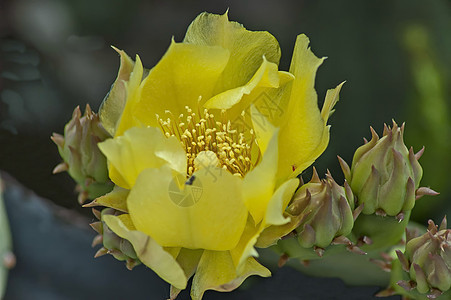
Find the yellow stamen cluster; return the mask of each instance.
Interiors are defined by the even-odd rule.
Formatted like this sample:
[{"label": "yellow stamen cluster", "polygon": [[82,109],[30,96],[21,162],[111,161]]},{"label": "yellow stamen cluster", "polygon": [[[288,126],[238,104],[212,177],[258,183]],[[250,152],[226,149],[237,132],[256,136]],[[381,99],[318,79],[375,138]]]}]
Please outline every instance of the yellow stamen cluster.
[{"label": "yellow stamen cluster", "polygon": [[187,175],[191,176],[196,169],[194,161],[198,154],[203,151],[211,151],[215,153],[222,168],[229,171],[234,175],[242,177],[250,170],[251,170],[256,162],[251,160],[251,156],[252,148],[255,143],[255,136],[253,130],[242,130],[245,132],[238,132],[237,129],[233,129],[232,123],[226,119],[226,111],[221,112],[221,121],[216,120],[214,115],[205,109],[202,113],[199,108],[197,115],[190,107],[186,106],[187,114],[180,114],[177,118],[169,111],[165,111],[168,116],[165,121],[157,115],[157,119],[162,130],[167,137],[176,136],[181,142],[186,152],[187,160]]}]

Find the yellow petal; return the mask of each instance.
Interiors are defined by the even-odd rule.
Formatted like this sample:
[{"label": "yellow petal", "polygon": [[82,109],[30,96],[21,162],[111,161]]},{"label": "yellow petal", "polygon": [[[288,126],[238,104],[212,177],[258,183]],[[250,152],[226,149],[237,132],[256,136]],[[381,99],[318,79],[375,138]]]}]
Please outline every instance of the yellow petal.
[{"label": "yellow petal", "polygon": [[173,115],[177,116],[186,112],[185,105],[195,110],[198,104],[200,98],[205,101],[212,96],[214,87],[225,67],[229,58],[229,51],[221,47],[176,43],[173,41],[166,53],[156,66],[150,70],[149,74],[142,83],[139,89],[139,96],[135,102],[130,105],[130,111],[124,111],[121,120],[120,128],[127,129],[130,124],[137,124],[137,122],[146,125],[157,126],[156,115],[157,114],[164,119],[165,112],[169,110]]},{"label": "yellow petal", "polygon": [[[272,128],[272,138],[267,142],[265,140],[263,148],[266,148],[261,161],[255,168],[246,175],[243,181],[243,196],[247,207],[256,224],[258,224],[264,218],[267,208],[268,203],[272,196],[275,186],[278,158],[278,143],[279,129]],[[258,139],[259,136],[258,131],[256,134]],[[269,121],[265,121],[271,126]]]},{"label": "yellow petal", "polygon": [[255,245],[258,247],[263,248],[269,247],[282,237],[286,235],[299,226],[300,216],[290,217],[286,217],[284,214],[285,209],[292,198],[294,193],[299,185],[299,178],[294,178],[285,182],[277,189],[268,205],[263,228],[264,229],[260,234]]},{"label": "yellow petal", "polygon": [[[262,87],[273,87],[275,88],[279,86],[279,79],[278,66],[274,63],[268,62],[264,56],[263,61],[260,67],[250,80],[245,85],[234,88],[221,93],[213,97],[206,102],[204,106],[210,109],[229,109],[238,104],[244,95],[249,95],[257,86]],[[242,101],[239,106],[233,108],[239,113],[250,105],[251,99],[247,101]],[[236,114],[231,114],[229,111],[228,116],[233,119]],[[256,94],[254,98],[259,95]]]},{"label": "yellow petal", "polygon": [[[321,114],[323,122],[323,128],[321,138],[315,147],[312,143],[308,149],[310,149],[310,155],[295,163],[296,168],[291,176],[297,176],[304,170],[308,167],[324,152],[328,145],[330,136],[330,125],[327,125],[327,121],[329,117],[333,112],[334,105],[338,102],[339,98],[339,93],[341,89],[344,82],[343,82],[334,89],[330,89],[327,91],[325,101],[321,111]],[[318,126],[317,130],[318,136],[319,136],[321,130],[320,130]]]},{"label": "yellow petal", "polygon": [[103,206],[113,208],[120,211],[124,212],[128,212],[126,204],[126,200],[129,192],[129,190],[122,188],[118,186],[114,186],[112,191],[98,198],[83,207]]},{"label": "yellow petal", "polygon": [[[267,68],[260,81],[248,94],[243,94],[242,98],[237,103],[227,110],[227,117],[231,120],[234,125],[239,125],[240,123],[249,129],[253,126],[252,122],[248,122],[245,115],[241,115],[243,111],[251,116],[255,115],[250,110],[251,105],[257,107],[259,115],[268,119],[274,125],[278,125],[272,121],[282,116],[283,110],[280,109],[276,100],[274,94],[280,93],[284,86],[295,78],[289,72],[277,71],[276,65],[272,63],[272,67]],[[260,72],[260,68],[248,84],[249,86],[253,80],[258,80],[257,74]],[[230,91],[227,91],[222,94],[226,94]]]},{"label": "yellow petal", "polygon": [[239,270],[243,268],[244,264],[243,264],[248,258],[253,256],[258,258],[258,253],[255,249],[254,246],[257,241],[259,235],[263,228],[262,223],[257,224],[253,221],[252,217],[248,217],[247,223],[243,233],[239,242],[235,248],[230,251],[235,268]]},{"label": "yellow petal", "polygon": [[[296,176],[299,174],[309,166],[324,152],[328,145],[330,136],[330,125],[327,125],[327,121],[330,116],[333,112],[334,105],[338,102],[339,98],[339,93],[344,83],[344,81],[334,89],[329,89],[326,94],[325,101],[321,111],[321,115],[323,123],[323,129],[321,139],[316,146],[311,147],[311,153],[309,157],[295,164],[296,168],[292,175],[292,176]],[[320,129],[318,127],[318,134],[320,133]]]},{"label": "yellow petal", "polygon": [[206,250],[203,254],[201,258],[195,275],[193,280],[191,292],[191,296],[193,300],[198,300],[202,299],[203,293],[209,289],[214,289],[235,279],[237,275],[235,267],[233,263],[231,255],[228,251],[210,251]]},{"label": "yellow petal", "polygon": [[131,191],[127,200],[128,208],[133,222],[138,229],[152,237],[162,246],[173,247],[182,247],[194,249],[200,248],[214,250],[229,250],[236,246],[244,229],[248,212],[241,197],[241,180],[223,169],[211,167],[195,172],[192,178],[187,181],[184,176],[174,178],[171,171],[167,166],[159,169],[148,169],[143,171],[138,178],[135,185]]},{"label": "yellow petal", "polygon": [[[253,256],[257,257],[258,255],[254,247],[257,242],[261,240],[260,236],[263,230],[267,227],[277,227],[269,225],[282,225],[288,223],[291,219],[284,217],[284,213],[285,209],[297,188],[299,183],[299,179],[293,178],[282,184],[274,193],[269,195],[270,199],[265,208],[263,220],[257,225],[249,218],[244,231],[244,232],[238,244],[234,249],[230,250],[234,263],[238,270],[242,269],[243,264],[249,257]],[[281,238],[280,234],[277,238]]]},{"label": "yellow petal", "polygon": [[125,106],[127,96],[126,89],[126,83],[129,79],[134,67],[134,61],[123,51],[113,47],[113,49],[117,51],[120,56],[120,66],[117,77],[111,89],[100,106],[99,113],[102,125],[113,137],[118,122]]},{"label": "yellow petal", "polygon": [[109,215],[102,217],[109,228],[120,237],[130,241],[141,262],[150,268],[164,280],[180,289],[185,289],[187,282],[187,278],[183,270],[174,258],[167,252],[156,242],[150,237],[139,231],[133,230],[129,230],[119,217]]},{"label": "yellow petal", "polygon": [[110,139],[98,144],[99,148],[105,155],[110,163],[109,172],[110,179],[115,183],[123,188],[130,189],[135,183],[137,177],[145,168],[157,168],[167,163],[175,170],[179,172],[186,172],[186,155],[179,141],[174,137],[166,138],[163,134],[160,129],[151,127],[139,128],[135,127],[125,132],[123,136]]},{"label": "yellow petal", "polygon": [[280,58],[280,48],[276,39],[269,33],[265,31],[248,31],[240,24],[236,22],[230,22],[226,13],[222,15],[218,15],[207,13],[202,13],[192,22],[187,31],[184,42],[199,45],[220,46],[230,51],[230,59],[221,76],[217,83],[215,90],[215,94],[244,85],[250,80],[262,63],[262,57],[265,56],[268,61],[278,65]]},{"label": "yellow petal", "polygon": [[[177,261],[184,271],[187,278],[189,278],[194,275],[201,257],[204,251],[205,250],[199,249],[194,250],[190,249],[182,248],[179,253],[177,257]],[[182,291],[171,285],[170,294],[170,299],[176,299],[177,295]]]},{"label": "yellow petal", "polygon": [[263,230],[260,234],[254,247],[262,248],[266,248],[273,245],[277,243],[277,241],[291,232],[299,226],[299,218],[291,217],[290,222],[283,225],[277,226],[270,226]]},{"label": "yellow petal", "polygon": [[228,251],[204,251],[199,263],[197,270],[192,283],[191,296],[193,300],[200,300],[206,290],[226,291],[230,291],[236,288],[248,277],[252,275],[258,275],[264,277],[268,277],[271,275],[270,271],[261,265],[252,258],[248,259],[240,272],[236,271],[231,255]]},{"label": "yellow petal", "polygon": [[286,116],[287,108],[290,98],[290,93],[293,81],[295,77],[289,72],[279,71],[279,76],[280,80],[278,88],[264,88],[260,90],[260,97],[256,98],[252,103],[257,108],[259,113],[264,116],[275,126],[280,127],[286,120]]},{"label": "yellow petal", "polygon": [[185,272],[185,273],[188,279],[189,278],[195,273],[197,266],[204,251],[203,249],[190,249],[182,248],[179,253],[177,257],[177,260],[180,265]]},{"label": "yellow petal", "polygon": [[341,90],[341,89],[345,82],[340,83],[335,89],[329,89],[326,94],[325,101],[322,108],[321,112],[322,118],[326,124],[331,114],[334,112],[334,107],[337,102],[338,102],[339,98],[339,94]]},{"label": "yellow petal", "polygon": [[[128,230],[136,230],[135,226],[134,226],[129,214],[124,214],[116,216]],[[102,221],[104,221],[104,215],[102,218]]]},{"label": "yellow petal", "polygon": [[179,254],[182,248],[178,247],[164,247],[164,250],[169,253],[172,257],[177,258],[177,257]]},{"label": "yellow petal", "polygon": [[[246,175],[243,181],[243,196],[247,207],[253,220],[248,219],[244,232],[237,246],[230,251],[235,265],[240,269],[244,261],[251,256],[258,256],[258,253],[255,251],[254,246],[260,233],[266,226],[266,219],[268,215],[272,218],[278,214],[282,213],[276,203],[281,201],[273,201],[274,195],[278,157],[278,139],[279,129],[274,127],[266,120],[268,128],[268,132],[272,133],[271,140],[265,141],[270,134],[264,134],[265,140],[262,142],[260,138],[259,142],[264,144],[263,148],[265,152],[261,161],[255,168]],[[278,212],[268,212],[268,209],[276,209]]]},{"label": "yellow petal", "polygon": [[289,71],[296,77],[292,82],[289,101],[284,111],[285,111],[283,118],[285,122],[281,124],[282,128],[279,140],[280,141],[279,170],[278,177],[283,179],[289,176],[296,176],[314,161],[326,148],[328,141],[328,131],[323,120],[317,104],[317,95],[314,87],[316,71],[322,63],[324,59],[317,58],[308,47],[309,41],[305,35],[299,35],[297,38],[292,61]]},{"label": "yellow petal", "polygon": [[253,275],[257,275],[263,277],[271,277],[271,272],[267,268],[263,266],[253,258],[249,257],[243,264],[243,265],[237,273],[237,277],[233,280],[225,284],[224,284],[214,290],[226,292],[231,291],[239,287],[246,278]]},{"label": "yellow petal", "polygon": [[252,127],[255,133],[256,140],[261,153],[265,153],[271,140],[277,132],[278,133],[279,129],[272,125],[272,124],[265,115],[258,111],[254,105],[251,105],[250,110],[251,115]]},{"label": "yellow petal", "polygon": [[283,217],[283,213],[289,202],[292,198],[294,193],[299,185],[299,178],[294,178],[287,181],[280,186],[276,191],[269,202],[267,207],[265,219],[265,225],[282,225],[288,223],[291,219]]},{"label": "yellow petal", "polygon": [[139,99],[140,95],[140,91],[139,87],[141,83],[143,75],[144,70],[140,59],[138,55],[136,57],[136,61],[128,82],[125,83],[126,89],[126,93],[127,97],[126,100],[125,105],[118,121],[116,121],[116,127],[115,136],[121,136],[125,131],[134,126],[142,126],[132,115],[132,111],[136,103]]}]

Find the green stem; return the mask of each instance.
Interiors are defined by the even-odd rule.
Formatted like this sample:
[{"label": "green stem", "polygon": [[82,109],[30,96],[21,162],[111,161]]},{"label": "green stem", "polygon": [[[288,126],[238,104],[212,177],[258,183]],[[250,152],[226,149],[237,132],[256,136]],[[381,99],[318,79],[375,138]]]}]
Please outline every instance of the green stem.
[{"label": "green stem", "polygon": [[400,242],[404,235],[406,226],[407,226],[410,216],[410,211],[405,213],[404,219],[401,223],[393,217],[385,216],[385,217],[374,215],[365,215],[361,214],[354,223],[353,233],[356,237],[365,236],[369,237],[372,241],[372,245],[365,245],[360,248],[366,252],[377,251],[381,251],[384,249],[392,247]]},{"label": "green stem", "polygon": [[295,238],[291,238],[279,242],[277,245],[272,247],[272,250],[280,254],[287,254],[291,257],[286,264],[308,275],[322,277],[333,277],[342,279],[346,284],[355,285],[371,285],[386,286],[389,284],[390,274],[381,270],[379,267],[370,261],[371,258],[380,259],[379,254],[385,249],[380,249],[376,251],[369,252],[365,255],[361,255],[349,252],[343,245],[332,245],[327,248],[321,259],[311,248],[308,249],[301,247]]}]

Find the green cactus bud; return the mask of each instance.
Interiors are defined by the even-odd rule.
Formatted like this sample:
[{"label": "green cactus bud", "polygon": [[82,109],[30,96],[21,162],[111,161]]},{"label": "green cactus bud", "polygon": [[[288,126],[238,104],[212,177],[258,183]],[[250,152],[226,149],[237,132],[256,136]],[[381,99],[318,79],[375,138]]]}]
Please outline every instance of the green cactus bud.
[{"label": "green cactus bud", "polygon": [[332,243],[347,244],[349,250],[360,252],[345,236],[351,232],[354,222],[354,197],[349,186],[345,181],[345,187],[339,186],[328,172],[326,179],[320,180],[315,168],[312,179],[297,190],[290,205],[287,210],[288,214],[301,219],[300,225],[296,230],[298,233],[298,241],[301,246],[307,248],[314,247],[318,255],[322,255],[324,249]]},{"label": "green cactus bud", "polygon": [[99,249],[95,255],[96,258],[102,256],[106,254],[110,254],[118,260],[126,262],[126,267],[130,270],[141,263],[133,247],[129,241],[122,238],[117,235],[107,226],[103,220],[104,215],[119,215],[124,213],[120,212],[111,208],[104,208],[101,212],[94,210],[93,211],[96,216],[100,221],[91,224],[91,227],[99,234],[94,238],[92,246],[95,246],[103,243],[103,247]]},{"label": "green cactus bud", "polygon": [[85,109],[85,113],[82,117],[79,107],[75,108],[72,118],[66,125],[64,129],[64,136],[54,133],[51,138],[58,147],[59,152],[64,162],[56,166],[52,173],[58,173],[66,170],[72,178],[77,182],[77,189],[79,192],[79,202],[82,203],[87,199],[92,199],[109,192],[112,188],[112,183],[109,181],[106,157],[99,151],[97,144],[112,136],[102,127],[97,114],[92,112],[88,104]]},{"label": "green cactus bud", "polygon": [[405,252],[397,251],[398,258],[402,269],[408,273],[409,280],[398,280],[397,284],[405,289],[408,295],[415,299],[420,299],[414,295],[421,294],[427,294],[427,299],[434,299],[438,297],[441,299],[450,299],[451,293],[451,229],[446,229],[446,216],[438,228],[431,219],[429,222],[428,232],[421,236],[413,238],[407,241]]},{"label": "green cactus bud", "polygon": [[[403,141],[404,123],[400,128],[393,120],[393,128],[384,125],[383,135],[380,139],[375,131],[371,128],[372,137],[369,142],[365,140],[365,144],[356,150],[353,159],[351,169],[343,159],[339,158],[341,166],[345,176],[357,198],[358,204],[364,204],[363,213],[395,216],[402,221],[405,212],[410,211],[414,206],[416,199],[425,194],[433,195],[435,192],[429,189],[423,188],[418,189],[422,175],[422,169],[418,161],[423,152],[423,149],[415,155],[412,149],[408,150]],[[416,190],[421,192],[416,194]]]}]

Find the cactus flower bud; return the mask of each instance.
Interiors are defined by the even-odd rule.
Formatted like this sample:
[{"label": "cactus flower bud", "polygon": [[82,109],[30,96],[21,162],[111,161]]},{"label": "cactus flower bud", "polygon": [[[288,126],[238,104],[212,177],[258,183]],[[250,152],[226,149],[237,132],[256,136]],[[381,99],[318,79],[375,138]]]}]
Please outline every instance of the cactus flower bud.
[{"label": "cactus flower bud", "polygon": [[95,198],[108,192],[112,189],[112,185],[108,177],[107,163],[105,157],[98,148],[97,144],[110,136],[102,126],[97,114],[92,111],[88,104],[85,109],[85,113],[82,117],[79,107],[75,108],[72,118],[66,125],[64,129],[64,136],[54,133],[51,138],[58,147],[59,152],[64,162],[56,166],[53,172],[58,173],[64,171],[68,171],[69,175],[77,182],[77,189],[79,192],[79,202],[82,203],[87,199]]},{"label": "cactus flower bud", "polygon": [[345,236],[349,234],[353,228],[354,220],[353,212],[354,210],[354,197],[349,186],[345,181],[345,187],[340,186],[335,182],[330,173],[327,174],[326,179],[320,180],[315,169],[312,178],[308,183],[301,186],[294,195],[292,202],[286,211],[291,215],[301,219],[300,226],[296,229],[300,245],[306,248],[314,247],[317,254],[321,256],[324,249],[332,243],[348,244],[348,249],[356,249]]},{"label": "cactus flower bud", "polygon": [[133,247],[129,241],[122,238],[117,235],[107,226],[103,220],[104,215],[113,215],[124,214],[118,211],[111,208],[104,208],[101,212],[93,210],[94,214],[100,219],[100,221],[92,223],[91,226],[98,234],[93,241],[93,247],[99,244],[103,244],[103,247],[99,249],[95,255],[95,257],[99,257],[106,254],[110,254],[118,260],[126,262],[126,267],[130,270],[141,263]]},{"label": "cactus flower bud", "polygon": [[436,226],[432,220],[429,221],[429,225],[427,233],[407,241],[406,248],[404,253],[398,250],[397,253],[402,269],[408,273],[410,280],[400,280],[396,283],[402,287],[409,293],[415,294],[416,292],[423,295],[428,293],[427,298],[432,299],[439,297],[439,299],[450,299],[451,294],[450,290],[451,286],[451,229],[446,229],[446,216],[441,223],[440,227]]},{"label": "cactus flower bud", "polygon": [[[393,120],[393,128],[384,125],[383,135],[380,139],[375,131],[371,128],[372,137],[369,142],[365,140],[365,144],[356,150],[353,159],[351,168],[347,165],[345,161],[339,157],[340,163],[345,176],[357,198],[358,204],[364,204],[363,213],[396,216],[402,221],[405,212],[410,211],[414,206],[416,198],[416,192],[419,186],[422,175],[422,169],[418,161],[424,151],[422,150],[415,155],[411,147],[409,151],[403,141],[404,123],[400,128]],[[436,193],[429,189],[427,190],[432,192],[427,194]]]}]

